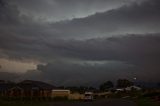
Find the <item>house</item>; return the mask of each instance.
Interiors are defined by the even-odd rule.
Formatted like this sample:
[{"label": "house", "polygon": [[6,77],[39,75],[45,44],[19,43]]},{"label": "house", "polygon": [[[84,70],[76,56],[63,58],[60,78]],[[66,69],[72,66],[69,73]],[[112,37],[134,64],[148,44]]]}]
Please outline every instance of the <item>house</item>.
[{"label": "house", "polygon": [[11,82],[7,81],[5,81],[1,80],[0,83],[0,96],[8,96],[9,94],[9,89],[13,87],[14,85],[15,87],[15,84]]},{"label": "house", "polygon": [[62,89],[55,89],[53,90],[52,91],[52,96],[50,96],[54,98],[59,97],[61,97],[64,98],[62,97],[69,98],[70,92],[71,94],[70,90]]},{"label": "house", "polygon": [[142,89],[143,88],[141,88],[137,86],[129,86],[131,87],[126,87],[125,89],[126,91],[137,90],[138,91]]},{"label": "house", "polygon": [[6,96],[13,97],[23,97],[23,89],[15,85],[16,86],[14,86],[7,91],[8,93],[8,95]]},{"label": "house", "polygon": [[12,97],[51,97],[52,88],[53,90],[55,87],[51,85],[40,81],[25,80],[21,82],[16,84],[15,86],[9,89],[9,93],[10,91],[9,96]]},{"label": "house", "polygon": [[55,98],[65,98],[71,100],[80,100],[84,99],[84,94],[81,94],[77,92],[76,93],[72,93],[70,90],[66,89],[56,89],[52,90],[52,96],[50,97]]},{"label": "house", "polygon": [[137,86],[133,85],[134,86],[130,86],[125,88],[120,88],[116,89],[117,92],[128,91],[137,90],[138,91],[143,89]]}]

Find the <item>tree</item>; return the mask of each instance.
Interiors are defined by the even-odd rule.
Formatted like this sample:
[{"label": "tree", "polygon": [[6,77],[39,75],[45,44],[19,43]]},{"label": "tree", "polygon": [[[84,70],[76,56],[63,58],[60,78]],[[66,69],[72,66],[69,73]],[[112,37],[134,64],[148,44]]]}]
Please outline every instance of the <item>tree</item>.
[{"label": "tree", "polygon": [[110,81],[108,81],[100,85],[99,89],[103,91],[107,90],[114,87],[113,83]]},{"label": "tree", "polygon": [[120,88],[125,88],[133,85],[133,82],[130,81],[126,79],[120,79],[118,80],[117,81],[117,87]]}]

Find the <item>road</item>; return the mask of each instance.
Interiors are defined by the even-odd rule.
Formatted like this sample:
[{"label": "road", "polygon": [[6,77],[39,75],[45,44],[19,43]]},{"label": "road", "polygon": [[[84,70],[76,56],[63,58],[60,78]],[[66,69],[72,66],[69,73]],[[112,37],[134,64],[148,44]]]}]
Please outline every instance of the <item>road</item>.
[{"label": "road", "polygon": [[133,102],[128,100],[120,99],[109,99],[105,100],[98,100],[90,102],[58,102],[50,104],[50,106],[138,106]]}]

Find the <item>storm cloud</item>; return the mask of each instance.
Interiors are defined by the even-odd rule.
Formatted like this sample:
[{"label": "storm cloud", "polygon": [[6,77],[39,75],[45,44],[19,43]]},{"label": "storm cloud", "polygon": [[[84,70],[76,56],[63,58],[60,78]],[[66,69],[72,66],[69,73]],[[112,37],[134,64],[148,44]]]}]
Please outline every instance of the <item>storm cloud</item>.
[{"label": "storm cloud", "polygon": [[[68,84],[92,84],[109,79],[114,80],[121,77],[126,78],[132,78],[136,76],[139,80],[152,81],[159,81],[160,57],[160,4],[160,0],[141,0],[139,3],[138,0],[93,0],[91,3],[91,0],[82,1],[78,0],[67,2],[63,0],[39,0],[39,2],[35,0],[31,2],[14,0],[0,0],[0,58],[10,60],[14,60],[22,62],[31,62],[38,61],[37,68],[36,70],[29,70],[18,78],[33,79],[39,79],[53,82],[57,84],[67,85]],[[34,2],[37,6],[30,5]],[[143,73],[149,73],[149,76]],[[72,2],[75,6],[71,6]],[[37,14],[36,18],[33,14]],[[67,16],[65,18],[61,15]],[[52,9],[54,13],[51,13]],[[55,19],[51,18],[55,16]]]},{"label": "storm cloud", "polygon": [[[152,33],[159,32],[160,25],[159,21],[160,15],[160,2],[157,0],[149,0],[139,4],[138,3],[134,3],[128,6],[126,5],[119,8],[104,12],[95,14],[87,17],[86,18],[82,18],[74,19],[70,21],[64,21],[56,24],[54,23],[52,24],[53,28],[58,36],[66,37],[79,38],[88,38],[104,36],[108,36],[131,33],[137,33],[141,34],[146,33]],[[64,31],[59,31],[59,29],[61,29]]]},{"label": "storm cloud", "polygon": [[127,5],[134,1],[138,2],[143,1],[145,0],[67,0],[69,1],[63,0],[34,0],[29,2],[24,0],[18,1],[20,0],[7,0],[10,4],[14,4],[15,5],[20,9],[20,13],[23,14],[31,16],[31,15],[36,19],[41,19],[44,21],[57,21],[69,19],[76,18],[85,17],[89,15],[94,14],[97,12],[101,12],[116,8],[117,8],[123,5]]},{"label": "storm cloud", "polygon": [[[70,84],[84,84],[82,83],[89,84],[87,83],[93,84],[107,79],[114,80],[120,78],[127,78],[131,79],[136,76],[140,81],[160,81],[159,77],[160,53],[160,34],[149,34],[147,35],[128,35],[120,37],[103,38],[91,39],[83,41],[79,40],[79,41],[75,40],[71,41],[58,41],[51,44],[46,44],[46,47],[48,47],[48,51],[41,50],[41,52],[33,52],[30,55],[34,56],[34,53],[36,53],[37,57],[40,57],[44,59],[49,59],[44,61],[49,63],[45,65],[38,65],[37,70],[33,71],[28,71],[22,78],[36,79],[38,78],[42,80],[52,81],[58,85],[59,84],[65,85]],[[147,73],[151,76],[149,76],[143,73]],[[60,44],[57,42],[61,42]],[[28,51],[23,51],[26,52]]]}]

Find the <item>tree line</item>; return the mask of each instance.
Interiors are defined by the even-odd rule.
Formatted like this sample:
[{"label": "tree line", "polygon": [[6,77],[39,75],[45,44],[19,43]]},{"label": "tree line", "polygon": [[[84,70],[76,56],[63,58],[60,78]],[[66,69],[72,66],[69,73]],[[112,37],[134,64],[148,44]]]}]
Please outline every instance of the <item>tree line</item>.
[{"label": "tree line", "polygon": [[100,84],[98,88],[97,88],[90,86],[78,86],[80,87],[74,86],[68,86],[70,87],[60,86],[57,88],[61,89],[69,89],[74,92],[78,92],[77,91],[81,93],[83,93],[88,90],[89,91],[105,91],[110,90],[114,88],[124,88],[134,85],[134,83],[126,79],[118,79],[116,85],[113,85],[115,84],[111,81],[105,81],[104,83]]}]

